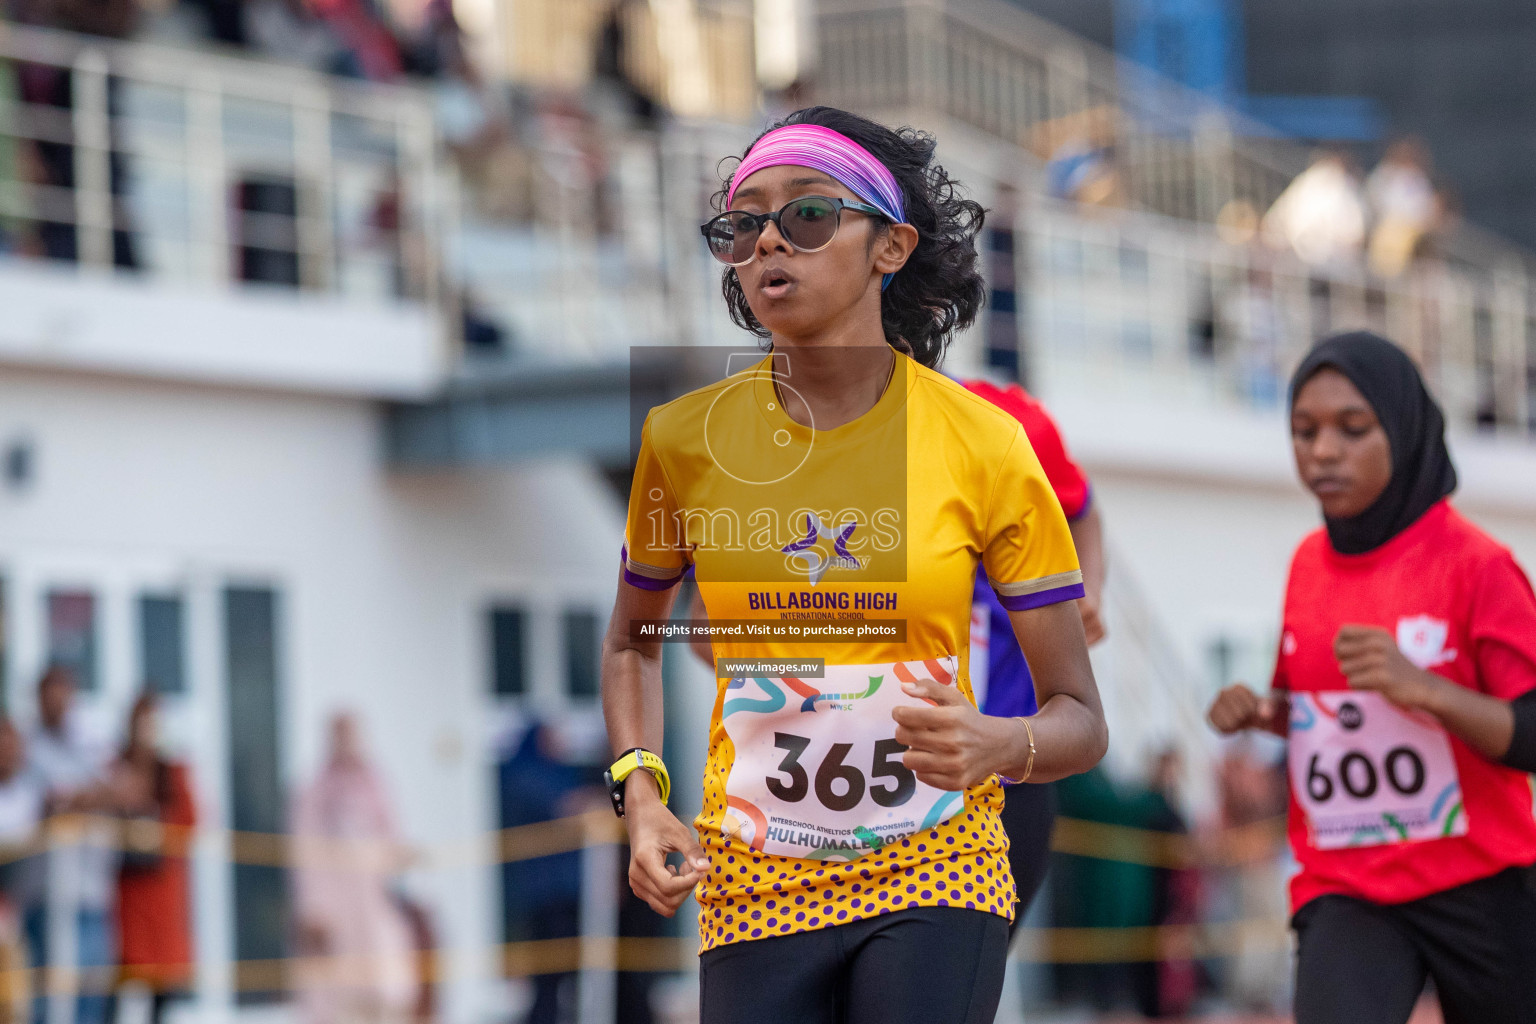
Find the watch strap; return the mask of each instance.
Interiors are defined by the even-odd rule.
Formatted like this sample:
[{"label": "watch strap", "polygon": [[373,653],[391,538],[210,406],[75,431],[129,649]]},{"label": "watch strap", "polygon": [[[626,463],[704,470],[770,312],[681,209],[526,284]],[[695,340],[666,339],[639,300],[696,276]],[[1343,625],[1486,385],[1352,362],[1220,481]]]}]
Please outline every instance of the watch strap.
[{"label": "watch strap", "polygon": [[623,817],[623,804],[624,782],[634,771],[641,770],[647,771],[656,779],[664,805],[669,800],[671,785],[670,777],[662,758],[645,748],[632,748],[619,756],[605,774],[608,779],[616,813]]}]

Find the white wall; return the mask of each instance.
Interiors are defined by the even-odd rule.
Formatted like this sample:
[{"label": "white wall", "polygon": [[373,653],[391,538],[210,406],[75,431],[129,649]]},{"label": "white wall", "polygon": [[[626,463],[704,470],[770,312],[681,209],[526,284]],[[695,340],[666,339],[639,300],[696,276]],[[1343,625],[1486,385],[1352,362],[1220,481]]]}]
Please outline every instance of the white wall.
[{"label": "white wall", "polygon": [[[454,844],[496,825],[487,742],[492,723],[484,608],[493,597],[522,597],[553,615],[560,605],[590,603],[604,614],[611,605],[622,526],[617,502],[589,468],[567,462],[531,464],[513,471],[399,476],[383,470],[377,409],[368,401],[202,388],[8,368],[0,371],[0,446],[23,435],[35,446],[36,477],[26,490],[0,489],[0,572],[6,581],[7,657],[13,709],[28,718],[33,682],[45,656],[41,592],[53,584],[82,584],[98,591],[104,689],[92,710],[114,732],[137,685],[137,635],[132,602],[143,586],[178,586],[189,599],[192,696],[174,710],[174,729],[194,757],[205,816],[217,824],[226,799],[220,588],[231,582],[271,583],[280,591],[279,641],[283,761],[289,783],[308,778],[321,755],[323,719],[337,706],[357,707],[397,804],[404,834],[412,844]],[[410,884],[438,910],[443,944],[467,952],[498,942],[494,880],[489,869],[415,873]],[[211,859],[199,868],[200,945],[209,962],[228,958],[226,870]],[[450,1021],[493,1017],[494,987],[482,981],[450,991]],[[546,645],[534,658],[545,674],[560,670]],[[459,968],[489,979],[488,964],[464,962]]]},{"label": "white wall", "polygon": [[168,285],[147,288],[134,276],[118,277],[75,267],[0,259],[0,308],[6,311],[0,327],[0,358],[11,363],[245,386],[293,388],[356,395],[419,397],[430,393],[443,380],[447,367],[446,334],[435,313],[419,303],[383,299],[359,300],[271,287],[250,287],[211,291]]}]

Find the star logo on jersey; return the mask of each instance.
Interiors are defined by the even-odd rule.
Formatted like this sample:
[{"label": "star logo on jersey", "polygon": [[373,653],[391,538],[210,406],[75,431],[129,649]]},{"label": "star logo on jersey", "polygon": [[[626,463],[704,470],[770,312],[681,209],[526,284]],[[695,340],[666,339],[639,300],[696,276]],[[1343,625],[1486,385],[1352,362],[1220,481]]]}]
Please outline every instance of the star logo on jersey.
[{"label": "star logo on jersey", "polygon": [[1396,629],[1396,639],[1399,649],[1409,661],[1422,670],[1426,670],[1453,662],[1457,656],[1457,649],[1446,650],[1445,646],[1449,633],[1449,623],[1426,615],[1399,618]]},{"label": "star logo on jersey", "polygon": [[[781,549],[789,558],[791,565],[799,562],[799,571],[804,571],[811,585],[818,584],[829,568],[859,569],[863,567],[859,559],[848,550],[847,543],[857,527],[856,520],[850,520],[836,531],[825,525],[816,514],[806,513],[806,535]],[[833,551],[829,556],[815,547],[820,540],[833,540]]]}]

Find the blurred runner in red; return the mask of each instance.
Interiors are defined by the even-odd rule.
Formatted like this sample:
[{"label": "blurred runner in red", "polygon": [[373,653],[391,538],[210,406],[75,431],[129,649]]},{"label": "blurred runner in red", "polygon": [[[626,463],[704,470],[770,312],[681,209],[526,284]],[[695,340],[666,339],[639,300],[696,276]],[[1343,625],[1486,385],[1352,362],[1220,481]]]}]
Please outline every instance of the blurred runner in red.
[{"label": "blurred runner in red", "polygon": [[1536,693],[1536,595],[1508,550],[1462,517],[1447,501],[1457,479],[1443,440],[1444,420],[1410,359],[1389,341],[1361,331],[1323,341],[1302,363],[1291,383],[1291,431],[1299,476],[1320,502],[1326,525],[1302,541],[1292,563],[1272,695],[1261,698],[1241,684],[1222,691],[1210,710],[1211,723],[1222,733],[1261,727],[1288,738],[1290,843],[1301,866],[1292,883],[1293,925],[1299,936],[1296,1003],[1297,1024],[1403,1024],[1429,979],[1434,980],[1447,1024],[1514,1024],[1536,1020],[1536,830],[1528,771],[1530,694]]},{"label": "blurred runner in red", "polygon": [[[1083,573],[1085,596],[1077,601],[1088,645],[1100,642],[1107,634],[1100,615],[1105,573],[1102,521],[1086,474],[1070,455],[1057,425],[1042,404],[1017,384],[1001,387],[982,379],[960,380],[967,389],[1002,409],[1019,421],[1065,514]],[[1027,662],[1013,634],[1007,613],[982,572],[978,572],[973,599],[971,680],[985,714],[1006,717],[1035,714],[1037,707],[1034,685]],[[1004,786],[1003,826],[1009,840],[1009,861],[1017,892],[1018,909],[1010,925],[1010,936],[1016,931],[1047,871],[1056,797],[1052,784],[1024,784]]]}]

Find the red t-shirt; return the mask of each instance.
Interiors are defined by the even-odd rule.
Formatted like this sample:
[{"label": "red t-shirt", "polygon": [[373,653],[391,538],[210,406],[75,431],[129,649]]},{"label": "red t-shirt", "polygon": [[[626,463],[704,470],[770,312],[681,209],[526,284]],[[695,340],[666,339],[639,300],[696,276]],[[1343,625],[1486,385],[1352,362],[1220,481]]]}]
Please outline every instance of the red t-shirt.
[{"label": "red t-shirt", "polygon": [[[1320,528],[1301,543],[1292,562],[1285,603],[1284,626],[1274,688],[1293,691],[1332,691],[1349,689],[1333,653],[1334,636],[1343,624],[1371,625],[1419,639],[1437,650],[1414,650],[1410,657],[1452,682],[1507,700],[1536,688],[1536,594],[1510,552],[1441,501],[1407,529],[1375,551],[1353,556],[1337,554]],[[1289,807],[1289,838],[1301,869],[1290,885],[1293,911],[1322,894],[1344,894],[1379,903],[1402,903],[1536,861],[1536,831],[1529,775],[1491,761],[1450,735],[1467,823],[1467,834],[1396,844],[1322,850],[1313,847],[1304,814],[1293,791]]]},{"label": "red t-shirt", "polygon": [[968,390],[1006,411],[1021,423],[1068,520],[1076,520],[1086,511],[1090,495],[1088,479],[1082,470],[1071,458],[1055,422],[1040,403],[1016,383],[1002,389],[985,380],[969,379],[960,381]]}]

